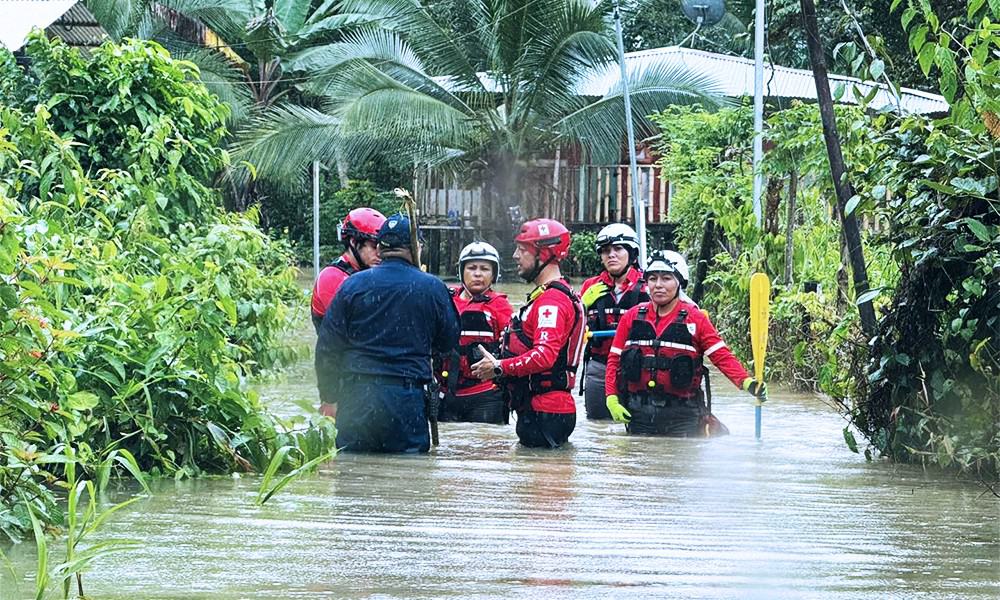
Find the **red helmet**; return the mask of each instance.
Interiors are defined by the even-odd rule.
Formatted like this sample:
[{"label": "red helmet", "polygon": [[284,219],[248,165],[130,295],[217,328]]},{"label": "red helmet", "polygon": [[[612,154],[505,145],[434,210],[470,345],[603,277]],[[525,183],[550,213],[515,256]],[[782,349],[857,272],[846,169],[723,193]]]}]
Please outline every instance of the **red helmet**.
[{"label": "red helmet", "polygon": [[553,219],[542,218],[524,222],[514,241],[534,247],[537,259],[543,262],[560,261],[568,257],[570,245],[570,232],[563,224]]},{"label": "red helmet", "polygon": [[382,225],[387,219],[382,213],[374,209],[366,207],[362,207],[351,210],[338,227],[338,240],[345,242],[349,239],[364,240],[375,240]]}]

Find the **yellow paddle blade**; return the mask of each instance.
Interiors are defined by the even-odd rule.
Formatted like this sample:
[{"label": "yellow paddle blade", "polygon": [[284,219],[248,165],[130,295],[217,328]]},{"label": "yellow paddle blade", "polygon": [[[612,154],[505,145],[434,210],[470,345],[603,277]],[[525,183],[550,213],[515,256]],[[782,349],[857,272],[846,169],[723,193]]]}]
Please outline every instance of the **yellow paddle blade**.
[{"label": "yellow paddle blade", "polygon": [[770,286],[768,276],[763,273],[755,273],[750,280],[750,327],[753,357],[755,369],[755,378],[759,381],[763,381],[768,332],[769,316],[769,302]]}]

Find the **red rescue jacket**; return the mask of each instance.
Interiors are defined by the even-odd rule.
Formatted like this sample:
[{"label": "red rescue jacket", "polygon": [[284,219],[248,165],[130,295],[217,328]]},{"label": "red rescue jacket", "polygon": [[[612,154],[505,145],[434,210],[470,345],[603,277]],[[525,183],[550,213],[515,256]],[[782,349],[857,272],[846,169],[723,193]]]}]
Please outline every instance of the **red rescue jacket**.
[{"label": "red rescue jacket", "polygon": [[703,358],[708,357],[733,384],[739,387],[749,375],[738,360],[727,347],[706,315],[692,303],[679,300],[670,313],[664,316],[657,316],[656,307],[652,302],[643,303],[627,311],[620,322],[610,350],[605,383],[605,394],[618,395],[624,391],[631,393],[664,394],[685,398],[694,396],[700,386],[703,373]]},{"label": "red rescue jacket", "polygon": [[314,319],[322,320],[329,305],[332,301],[343,282],[351,275],[359,271],[359,267],[348,253],[344,253],[338,259],[322,270],[314,285],[312,293],[311,310]]},{"label": "red rescue jacket", "polygon": [[[607,271],[586,280],[581,286],[581,296],[589,288],[598,283],[604,283],[612,291],[597,300],[587,310],[587,326],[591,332],[615,330],[623,314],[630,308],[649,300],[641,270],[630,266],[624,282],[618,286]],[[612,342],[612,337],[594,338],[588,339],[587,358],[606,362]]]},{"label": "red rescue jacket", "polygon": [[[477,394],[492,389],[496,384],[492,381],[483,381],[473,376],[470,367],[482,358],[478,351],[478,345],[483,345],[493,356],[499,356],[503,331],[511,320],[513,310],[506,295],[489,290],[482,294],[468,299],[462,295],[463,287],[457,287],[449,290],[460,317],[461,329],[458,347],[450,354],[440,357],[435,375],[442,390],[448,390],[458,396]],[[444,371],[448,373],[448,377],[443,376]]]},{"label": "red rescue jacket", "polygon": [[530,390],[531,406],[536,412],[559,413],[575,413],[575,405],[571,391],[575,383],[575,375],[582,354],[584,323],[584,313],[580,300],[565,281],[560,279],[545,284],[540,294],[521,308],[517,317],[512,318],[504,334],[501,364],[505,378],[527,384]]}]

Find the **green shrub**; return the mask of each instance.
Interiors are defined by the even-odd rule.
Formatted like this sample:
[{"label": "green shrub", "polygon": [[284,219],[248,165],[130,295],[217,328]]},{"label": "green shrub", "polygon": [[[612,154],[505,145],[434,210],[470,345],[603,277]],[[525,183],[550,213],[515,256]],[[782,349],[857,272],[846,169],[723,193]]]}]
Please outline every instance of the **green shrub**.
[{"label": "green shrub", "polygon": [[[257,228],[257,214],[224,214],[218,195],[204,183],[227,159],[215,146],[225,111],[199,84],[184,82],[186,67],[176,65],[153,43],[106,44],[93,54],[97,67],[38,34],[28,46],[33,62],[33,94],[85,79],[95,92],[67,97],[51,104],[72,109],[86,125],[79,131],[65,112],[57,121],[44,105],[29,113],[0,105],[0,274],[0,322],[5,323],[0,342],[0,534],[15,540],[32,528],[26,502],[45,523],[58,524],[62,517],[48,488],[63,476],[60,448],[70,445],[83,471],[91,474],[113,450],[128,450],[147,472],[184,477],[203,473],[264,469],[277,448],[291,444],[304,452],[288,454],[303,462],[328,450],[333,444],[332,424],[327,418],[306,429],[268,414],[248,385],[257,372],[287,363],[296,353],[280,342],[301,299],[288,245],[274,242]],[[161,72],[177,97],[130,88]],[[122,103],[86,108],[85,99],[105,102],[110,88],[123,98],[140,97],[146,106]]]}]

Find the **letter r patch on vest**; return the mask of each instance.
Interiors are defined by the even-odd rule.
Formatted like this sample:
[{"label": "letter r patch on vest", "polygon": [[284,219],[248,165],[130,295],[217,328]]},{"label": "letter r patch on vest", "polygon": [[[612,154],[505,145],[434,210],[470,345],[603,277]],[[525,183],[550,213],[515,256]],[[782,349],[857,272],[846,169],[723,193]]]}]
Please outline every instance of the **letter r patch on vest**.
[{"label": "letter r patch on vest", "polygon": [[548,305],[539,307],[538,318],[538,328],[556,328],[558,312],[558,307],[553,305]]}]

